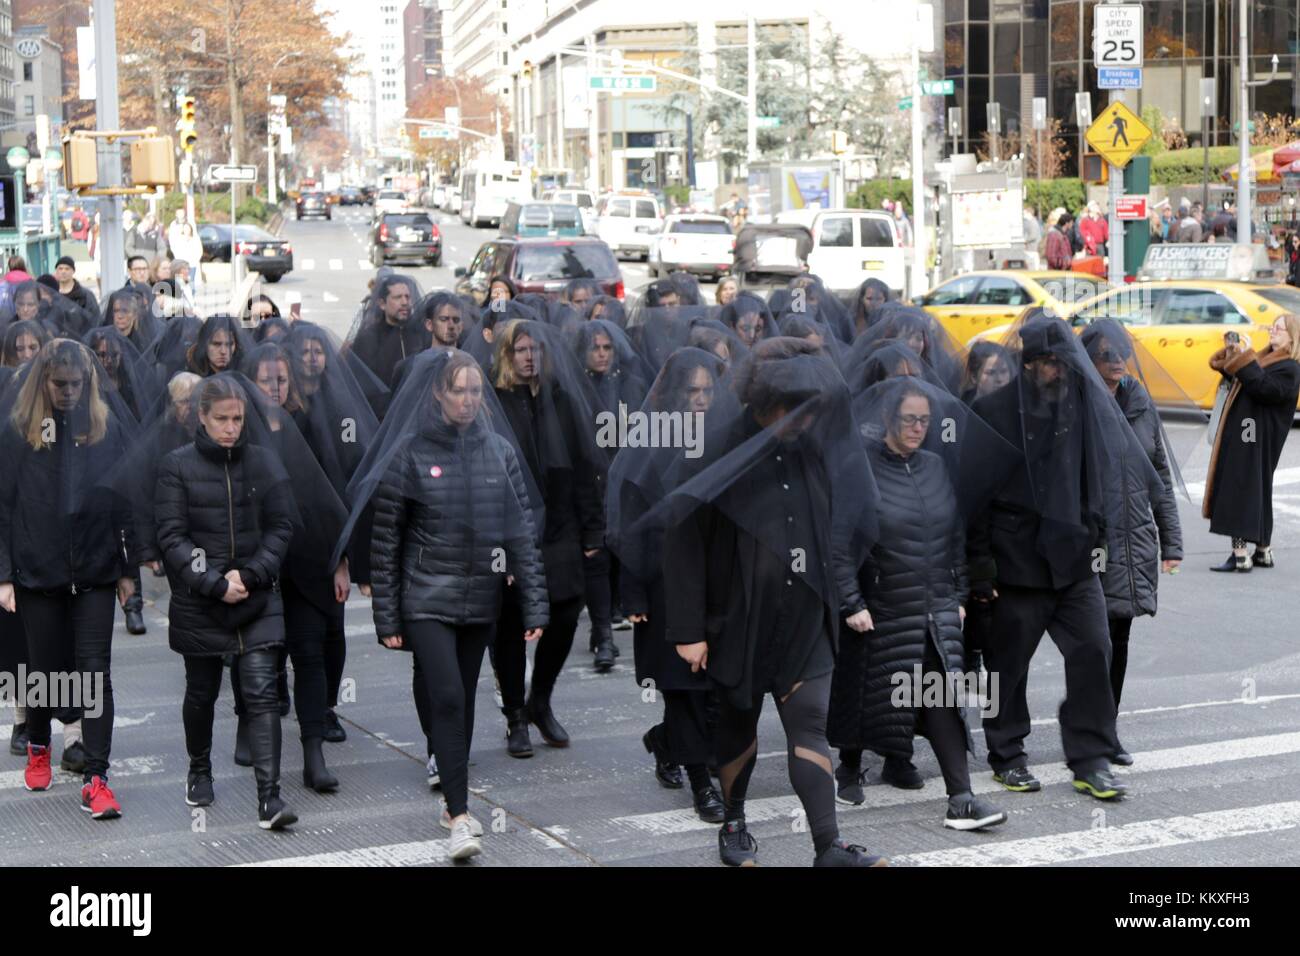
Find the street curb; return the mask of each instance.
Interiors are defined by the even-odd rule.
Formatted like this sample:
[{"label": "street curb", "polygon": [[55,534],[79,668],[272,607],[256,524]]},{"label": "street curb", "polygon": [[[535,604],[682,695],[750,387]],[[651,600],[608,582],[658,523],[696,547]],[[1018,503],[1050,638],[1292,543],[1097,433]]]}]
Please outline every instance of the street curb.
[{"label": "street curb", "polygon": [[283,211],[278,210],[267,222],[267,231],[277,236],[281,236],[281,230],[285,221],[285,217]]}]

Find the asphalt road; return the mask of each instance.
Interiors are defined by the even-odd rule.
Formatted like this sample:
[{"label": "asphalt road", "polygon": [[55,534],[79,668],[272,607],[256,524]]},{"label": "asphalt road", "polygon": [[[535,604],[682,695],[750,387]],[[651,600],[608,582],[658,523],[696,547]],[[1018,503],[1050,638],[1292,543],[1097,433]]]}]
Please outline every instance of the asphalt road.
[{"label": "asphalt road", "polygon": [[[1293,435],[1277,478],[1276,570],[1229,576],[1207,570],[1227,554],[1227,541],[1210,537],[1198,511],[1207,453],[1198,429],[1173,421],[1169,425],[1192,497],[1180,503],[1188,556],[1181,574],[1162,578],[1159,616],[1136,622],[1119,731],[1137,763],[1122,773],[1132,790],[1123,803],[1103,804],[1072,791],[1054,716],[1064,690],[1061,657],[1046,640],[1037,655],[1028,687],[1035,728],[1029,740],[1032,766],[1045,784],[1040,794],[1004,794],[989,779],[979,731],[972,766],[975,785],[1011,813],[1009,823],[986,835],[943,830],[944,791],[929,744],[917,740],[917,763],[928,782],[922,791],[900,791],[879,783],[874,759],[865,806],[840,809],[842,834],[903,865],[1239,866],[1300,864],[1300,662],[1295,619],[1296,567],[1300,562],[1300,439]],[[112,782],[125,811],[121,820],[97,823],[78,811],[78,779],[60,772],[48,793],[24,792],[21,760],[0,749],[0,858],[12,865],[448,865],[438,803],[425,784],[423,745],[410,696],[410,657],[376,644],[367,601],[354,594],[346,610],[349,651],[342,716],[349,740],[325,751],[343,786],[334,796],[304,790],[295,719],[284,719],[283,789],[302,819],[290,832],[271,834],[256,828],[253,772],[232,765],[235,718],[223,693],[215,731],[216,804],[205,812],[190,810],[182,799],[187,762],[179,716],[184,672],[166,642],[167,587],[145,573],[147,635],[130,637],[118,619],[114,650],[115,724]],[[527,761],[508,758],[487,662],[479,685],[470,810],[485,824],[484,853],[471,866],[717,866],[715,829],[696,820],[686,791],[661,790],[639,739],[662,711],[633,681],[631,632],[615,632],[623,656],[606,676],[592,672],[585,618],[553,703],[574,741],[568,750],[547,749],[533,732],[536,756]],[[333,223],[287,223],[299,268],[269,291],[280,301],[288,289],[303,294],[303,315],[345,332],[367,277],[364,213],[345,209]],[[766,865],[808,865],[813,854],[786,777],[784,738],[770,705],[760,726],[758,766],[750,789],[749,820]],[[443,226],[447,244],[442,268],[413,270],[424,287],[450,282],[452,266],[467,263],[487,232],[456,223]],[[0,711],[0,744],[8,743],[10,715]]]}]

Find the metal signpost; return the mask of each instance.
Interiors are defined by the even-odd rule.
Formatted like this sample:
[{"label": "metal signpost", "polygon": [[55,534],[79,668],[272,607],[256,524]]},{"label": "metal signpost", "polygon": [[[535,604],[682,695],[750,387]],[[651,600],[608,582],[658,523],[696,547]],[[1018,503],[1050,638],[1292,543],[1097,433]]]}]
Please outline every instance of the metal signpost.
[{"label": "metal signpost", "polygon": [[227,164],[209,166],[208,177],[210,181],[230,184],[231,209],[231,229],[230,238],[231,252],[232,286],[237,287],[239,283],[239,258],[236,252],[237,247],[236,236],[236,183],[255,183],[257,179],[258,167],[251,165],[240,165]]},{"label": "metal signpost", "polygon": [[[1142,88],[1143,40],[1143,7],[1139,4],[1113,2],[1094,7],[1093,55],[1098,72],[1098,88],[1111,90],[1110,104],[1090,127],[1086,139],[1110,163],[1109,178],[1110,195],[1108,225],[1108,279],[1114,284],[1122,283],[1124,274],[1123,229],[1116,211],[1124,191],[1122,169],[1152,133],[1113,91]],[[1134,135],[1144,129],[1146,136]],[[1129,151],[1122,149],[1135,143]]]}]

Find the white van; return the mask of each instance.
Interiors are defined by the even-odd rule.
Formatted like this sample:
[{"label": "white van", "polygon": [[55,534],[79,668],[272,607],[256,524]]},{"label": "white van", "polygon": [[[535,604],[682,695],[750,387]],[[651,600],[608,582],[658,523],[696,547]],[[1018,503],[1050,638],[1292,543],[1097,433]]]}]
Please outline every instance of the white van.
[{"label": "white van", "polygon": [[525,203],[532,199],[532,185],[526,169],[510,162],[480,161],[469,165],[461,174],[459,215],[463,222],[478,227],[483,225],[498,226],[509,202]]},{"label": "white van", "polygon": [[619,256],[636,255],[648,261],[653,240],[663,230],[663,215],[658,201],[654,195],[645,190],[626,190],[603,198],[597,212],[597,235]]},{"label": "white van", "polygon": [[833,210],[799,210],[783,212],[776,216],[777,223],[805,225],[812,233],[813,243],[808,259],[809,271],[820,277],[827,288],[839,294],[853,292],[867,278],[879,278],[900,298],[905,299],[908,286],[908,250],[902,245],[896,223],[889,213],[859,209],[837,209]]}]

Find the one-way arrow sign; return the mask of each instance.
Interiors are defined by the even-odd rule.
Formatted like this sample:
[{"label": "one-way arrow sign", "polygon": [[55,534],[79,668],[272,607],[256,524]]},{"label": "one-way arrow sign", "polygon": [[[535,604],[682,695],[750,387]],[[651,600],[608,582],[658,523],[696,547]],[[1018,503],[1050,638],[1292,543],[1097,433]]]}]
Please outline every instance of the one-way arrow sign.
[{"label": "one-way arrow sign", "polygon": [[209,179],[214,182],[237,183],[252,183],[257,181],[258,166],[250,165],[211,165],[208,171]]}]

